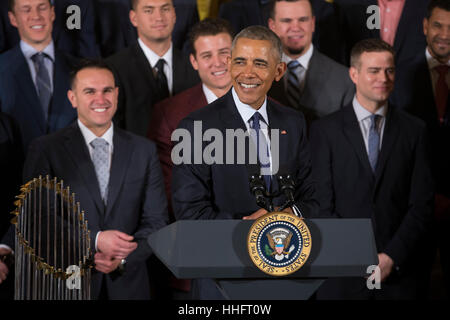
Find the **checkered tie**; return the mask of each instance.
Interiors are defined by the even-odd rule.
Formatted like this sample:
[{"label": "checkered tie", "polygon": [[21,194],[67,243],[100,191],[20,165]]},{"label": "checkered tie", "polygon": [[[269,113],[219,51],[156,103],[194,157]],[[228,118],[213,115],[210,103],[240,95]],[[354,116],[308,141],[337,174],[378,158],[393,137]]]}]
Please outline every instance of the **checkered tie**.
[{"label": "checkered tie", "polygon": [[255,142],[256,140],[257,153],[257,157],[262,173],[264,179],[266,184],[267,190],[270,190],[271,182],[271,176],[269,172],[270,170],[270,157],[269,150],[266,138],[260,126],[260,121],[265,122],[263,118],[259,113],[260,112],[255,112],[253,116],[250,119],[250,128],[254,130],[252,133],[252,137]]},{"label": "checkered tie", "polygon": [[371,121],[370,130],[369,128],[368,149],[369,161],[373,171],[374,173],[376,168],[379,153],[380,137],[380,135],[377,128],[377,124],[380,117],[381,116],[375,114],[370,116]]},{"label": "checkered tie", "polygon": [[45,53],[39,52],[34,54],[31,58],[34,63],[36,71],[36,83],[39,99],[41,104],[45,119],[47,122],[50,102],[52,95],[51,83],[50,78],[49,71],[45,65],[44,60],[46,57],[49,58]]},{"label": "checkered tie", "polygon": [[109,179],[109,171],[108,167],[109,161],[108,142],[102,138],[97,138],[90,143],[93,148],[94,148],[92,156],[92,160],[95,168],[98,181],[101,193],[102,198],[105,204],[107,201],[107,195]]}]

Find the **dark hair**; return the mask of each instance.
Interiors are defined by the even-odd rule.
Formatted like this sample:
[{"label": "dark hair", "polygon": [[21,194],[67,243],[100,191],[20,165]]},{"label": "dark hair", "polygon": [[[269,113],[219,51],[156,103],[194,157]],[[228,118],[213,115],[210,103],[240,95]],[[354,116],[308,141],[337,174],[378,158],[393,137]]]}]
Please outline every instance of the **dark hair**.
[{"label": "dark hair", "polygon": [[431,16],[433,11],[435,8],[439,8],[444,10],[446,11],[450,11],[450,0],[431,0],[427,8],[427,13],[426,18],[429,19],[430,19]]},{"label": "dark hair", "polygon": [[[131,0],[129,2],[130,4],[130,8],[135,11],[138,3],[140,1],[138,0]],[[174,5],[173,2],[173,0],[171,0],[172,4],[173,5]]]},{"label": "dark hair", "polygon": [[230,23],[226,20],[219,18],[207,18],[199,22],[194,25],[189,32],[188,37],[192,53],[195,57],[196,53],[195,46],[194,47],[195,42],[199,37],[206,36],[214,36],[221,33],[225,33],[230,35],[231,39],[233,39],[234,33]]},{"label": "dark hair", "polygon": [[314,11],[310,0],[271,0],[268,6],[269,18],[272,18],[270,19],[274,20],[275,14],[275,6],[277,2],[293,2],[306,1],[310,3],[311,10],[312,14],[313,17],[314,15]]},{"label": "dark hair", "polygon": [[350,66],[357,68],[359,68],[360,64],[360,59],[361,55],[365,52],[382,52],[386,51],[391,53],[395,57],[395,52],[392,46],[386,42],[380,39],[376,38],[371,38],[369,39],[365,39],[360,41],[354,45],[351,51],[350,58]]},{"label": "dark hair", "polygon": [[244,29],[235,36],[232,43],[232,50],[233,50],[239,38],[245,38],[255,40],[265,40],[270,42],[272,46],[273,52],[274,50],[276,56],[277,62],[280,62],[283,53],[283,49],[282,44],[280,39],[273,31],[266,27],[258,25],[253,25]]},{"label": "dark hair", "polygon": [[81,71],[85,69],[104,69],[110,71],[115,79],[115,74],[113,70],[107,63],[100,59],[81,59],[74,67],[71,71],[70,74],[70,79],[69,77],[71,89],[73,90],[74,84],[77,74]]},{"label": "dark hair", "polygon": [[[15,0],[8,0],[8,11],[13,12],[14,12]],[[52,2],[53,1],[49,0],[48,1],[51,7],[52,6],[53,6]]]}]

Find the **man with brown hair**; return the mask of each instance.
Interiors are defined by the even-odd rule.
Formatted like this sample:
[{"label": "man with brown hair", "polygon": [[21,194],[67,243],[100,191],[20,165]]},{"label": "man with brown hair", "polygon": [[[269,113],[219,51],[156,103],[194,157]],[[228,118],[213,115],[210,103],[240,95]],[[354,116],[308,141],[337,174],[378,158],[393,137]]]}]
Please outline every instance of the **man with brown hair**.
[{"label": "man with brown hair", "polygon": [[381,281],[381,290],[368,290],[365,278],[339,278],[327,280],[317,293],[318,299],[416,299],[426,294],[426,255],[429,225],[431,218],[433,194],[433,186],[427,151],[426,128],[422,121],[399,110],[387,101],[393,89],[395,72],[393,47],[378,39],[367,39],[356,44],[352,50],[350,76],[356,87],[356,94],[352,103],[340,110],[311,124],[310,143],[312,151],[313,175],[316,181],[321,215],[336,218],[368,218],[372,220],[379,260],[378,271],[372,276]]}]

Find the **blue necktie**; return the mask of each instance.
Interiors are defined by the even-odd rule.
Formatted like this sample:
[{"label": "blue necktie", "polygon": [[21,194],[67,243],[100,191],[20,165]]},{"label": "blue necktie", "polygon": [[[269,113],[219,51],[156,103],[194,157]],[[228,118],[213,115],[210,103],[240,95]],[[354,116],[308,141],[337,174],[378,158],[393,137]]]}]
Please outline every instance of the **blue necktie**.
[{"label": "blue necktie", "polygon": [[44,115],[45,120],[47,123],[50,102],[52,95],[51,84],[49,72],[44,62],[45,57],[49,57],[44,53],[41,52],[34,54],[31,58],[34,63],[36,71],[36,84],[39,98],[42,108]]},{"label": "blue necktie", "polygon": [[377,124],[380,117],[379,115],[371,115],[370,117],[371,121],[370,130],[369,128],[368,149],[369,161],[373,171],[374,173],[376,168],[379,152],[380,135],[377,129]]},{"label": "blue necktie", "polygon": [[[288,74],[287,93],[288,99],[290,106],[294,108],[298,108],[300,104],[301,90],[302,90],[301,85],[305,70],[297,60],[293,60],[288,63]],[[296,70],[299,69],[299,71]]]},{"label": "blue necktie", "polygon": [[102,198],[106,205],[107,199],[107,195],[109,179],[109,175],[110,175],[108,167],[109,161],[108,142],[102,138],[97,138],[90,143],[93,148],[94,148],[92,156],[92,160],[94,165],[98,181],[101,193]]},{"label": "blue necktie", "polygon": [[255,131],[251,133],[255,135],[252,139],[256,140],[257,154],[258,161],[263,174],[262,174],[265,181],[268,192],[270,189],[271,184],[270,163],[270,155],[268,146],[266,138],[260,126],[260,121],[265,122],[259,112],[255,112],[253,116],[249,119],[251,120],[250,124],[250,128]]}]

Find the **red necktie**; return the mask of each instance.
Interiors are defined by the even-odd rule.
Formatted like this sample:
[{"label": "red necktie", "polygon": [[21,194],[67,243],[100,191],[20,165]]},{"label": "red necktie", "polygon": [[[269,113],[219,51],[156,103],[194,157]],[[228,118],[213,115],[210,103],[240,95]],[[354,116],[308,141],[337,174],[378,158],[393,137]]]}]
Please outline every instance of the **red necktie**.
[{"label": "red necktie", "polygon": [[442,124],[443,120],[445,114],[447,102],[448,94],[448,87],[446,81],[446,77],[449,67],[446,65],[440,65],[434,68],[438,73],[439,75],[437,82],[436,83],[436,103],[438,114],[438,118]]}]

